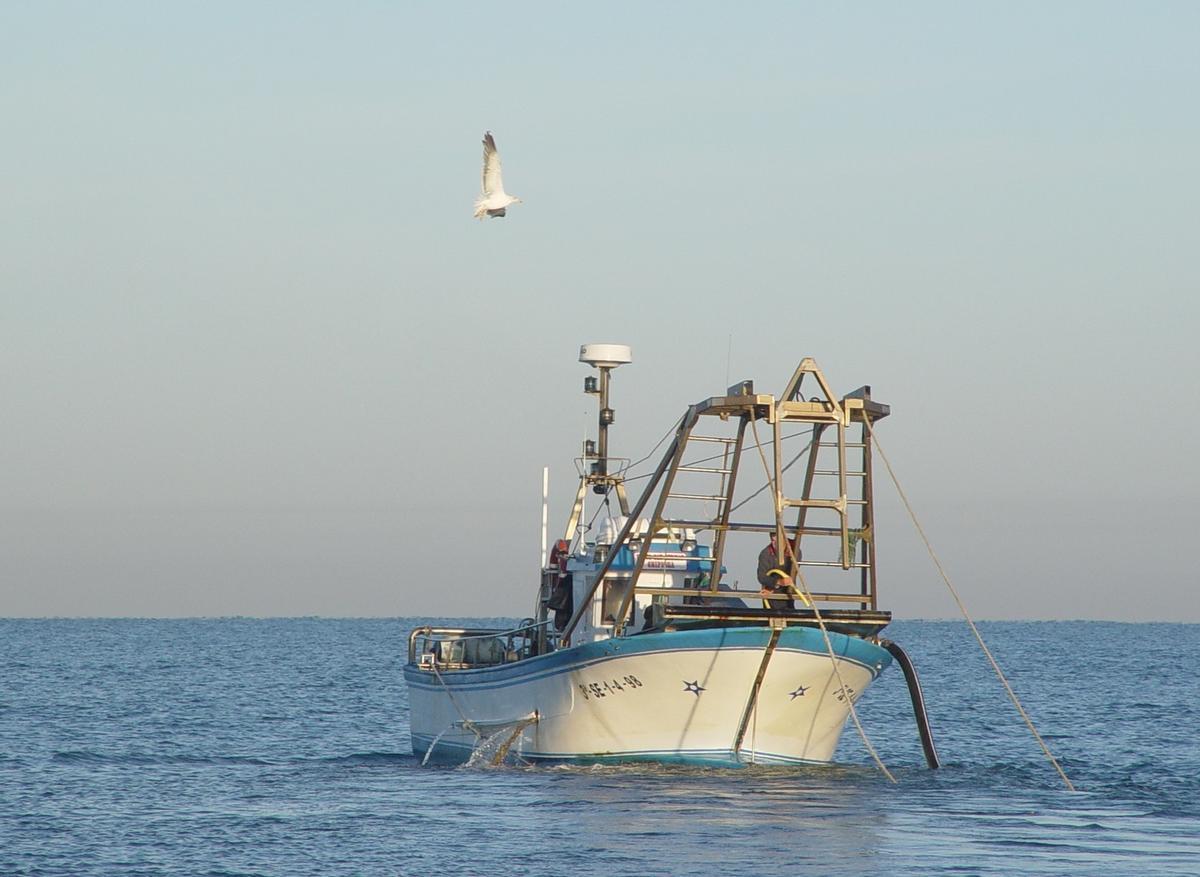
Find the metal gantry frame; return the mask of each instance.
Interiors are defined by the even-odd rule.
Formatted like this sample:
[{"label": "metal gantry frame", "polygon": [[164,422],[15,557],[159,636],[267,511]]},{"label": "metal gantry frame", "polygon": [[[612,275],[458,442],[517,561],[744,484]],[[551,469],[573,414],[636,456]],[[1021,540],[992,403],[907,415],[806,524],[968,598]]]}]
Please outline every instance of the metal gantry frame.
[{"label": "metal gantry frame", "polygon": [[[786,539],[792,546],[793,567],[834,567],[860,571],[857,591],[812,593],[813,600],[857,604],[863,613],[878,610],[870,430],[867,426],[890,414],[889,406],[873,400],[868,385],[837,399],[813,358],[801,360],[780,397],[755,393],[749,380],[730,387],[725,396],[712,397],[687,409],[674,436],[637,502],[630,507],[621,477],[600,466],[584,473],[565,537],[569,539],[578,523],[580,508],[589,485],[616,489],[625,521],[587,591],[561,633],[565,642],[591,607],[597,590],[604,582],[621,547],[628,545],[637,560],[614,621],[613,636],[622,635],[636,593],[703,597],[744,594],[757,595],[757,591],[719,591],[721,566],[730,532],[777,532],[781,546]],[[712,570],[705,588],[644,587],[639,585],[654,535],[667,528],[713,532]],[[763,421],[771,427],[772,461],[766,468],[774,495],[774,519],[769,521],[735,521],[731,519],[739,469],[744,463],[748,434],[753,434],[757,452],[762,452],[756,424]],[[797,498],[785,494],[781,446],[785,424],[812,424],[812,433],[801,493]],[[839,561],[803,560],[801,542],[804,537],[838,537],[841,547]],[[672,493],[680,472],[718,475],[720,484],[713,494]],[[696,442],[722,444],[721,466],[706,467],[682,462],[689,444]],[[667,511],[683,501],[716,501],[717,513],[707,518],[670,516]],[[734,436],[701,435],[694,432],[704,418],[737,419]],[[809,512],[816,509],[831,510],[838,515],[837,527],[809,526]],[[837,476],[835,496],[814,496],[817,477]],[[819,469],[820,448],[836,448],[837,462],[833,469]],[[653,499],[648,531],[637,533],[638,522]],[[811,375],[818,387],[809,399],[802,394],[804,379]],[[857,498],[848,494],[848,480],[860,479],[861,489]],[[861,451],[857,469],[848,469],[848,451]],[[851,525],[852,508],[858,506],[857,527]],[[784,516],[795,508],[794,524],[790,526]],[[850,429],[858,426],[858,441],[851,441]],[[836,440],[825,440],[831,430]],[[600,404],[607,406],[606,391]]]}]

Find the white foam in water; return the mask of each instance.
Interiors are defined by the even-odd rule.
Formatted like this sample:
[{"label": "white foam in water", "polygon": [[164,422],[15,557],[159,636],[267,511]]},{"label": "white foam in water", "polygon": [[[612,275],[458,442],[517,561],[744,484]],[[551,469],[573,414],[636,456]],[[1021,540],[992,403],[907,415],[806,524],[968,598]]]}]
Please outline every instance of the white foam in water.
[{"label": "white foam in water", "polygon": [[421,763],[423,767],[427,765],[436,747],[444,735],[450,731],[453,726],[451,725],[438,734],[433,740],[427,750]]},{"label": "white foam in water", "polygon": [[507,757],[512,746],[521,736],[524,729],[535,722],[536,718],[531,717],[503,726],[490,734],[480,737],[470,757],[463,767],[469,768],[502,765]]}]

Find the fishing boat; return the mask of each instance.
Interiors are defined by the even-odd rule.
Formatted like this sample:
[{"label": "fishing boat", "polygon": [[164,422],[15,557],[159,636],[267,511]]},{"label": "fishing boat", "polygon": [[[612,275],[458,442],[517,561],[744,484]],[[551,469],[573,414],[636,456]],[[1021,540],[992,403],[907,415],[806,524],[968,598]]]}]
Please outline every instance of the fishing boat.
[{"label": "fishing boat", "polygon": [[[641,761],[721,765],[829,763],[859,699],[895,660],[905,673],[929,765],[937,764],[915,672],[903,649],[881,636],[892,615],[878,607],[872,468],[872,429],[891,410],[863,386],[838,397],[813,359],[803,358],[778,396],[760,392],[747,379],[687,408],[669,433],[654,470],[635,477],[628,458],[609,456],[612,372],[633,361],[629,346],[587,343],[578,358],[593,369],[583,386],[598,402],[597,432],[577,459],[579,485],[561,538],[548,545],[544,479],[541,576],[532,585],[534,613],[508,629],[423,626],[411,631],[404,674],[410,699],[412,751],[425,762],[464,762],[484,751],[494,761],[590,763]],[[773,535],[775,548],[760,583],[764,547]]]}]

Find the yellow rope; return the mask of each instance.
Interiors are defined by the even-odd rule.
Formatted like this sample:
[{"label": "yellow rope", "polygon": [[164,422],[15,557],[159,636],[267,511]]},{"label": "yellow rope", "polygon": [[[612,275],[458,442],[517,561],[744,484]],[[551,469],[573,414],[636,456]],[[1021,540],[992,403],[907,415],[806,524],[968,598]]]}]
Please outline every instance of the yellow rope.
[{"label": "yellow rope", "polygon": [[1009,697],[1046,756],[1056,769],[1068,790],[1074,792],[1075,788],[1059,763],[1037,730],[986,644],[942,565],[899,482],[889,461],[873,431],[870,418],[864,414],[864,421],[871,437],[909,515],[938,571],[992,667],[1007,692]]},{"label": "yellow rope", "polygon": [[[806,604],[812,607],[817,622],[823,636],[836,678],[848,705],[850,714],[862,741],[875,763],[881,771],[894,785],[897,781],[882,761],[869,739],[857,715],[850,689],[845,683],[840,672],[837,657],[822,616],[800,572],[790,540],[786,540],[787,551],[791,556],[791,563],[797,578],[803,586],[803,591],[798,590],[793,583],[792,588]],[[763,464],[767,479],[775,495],[774,512],[777,529],[782,526],[778,499],[779,493],[774,484],[774,479],[762,448],[757,430],[756,421],[752,419],[751,424],[756,446]]]}]

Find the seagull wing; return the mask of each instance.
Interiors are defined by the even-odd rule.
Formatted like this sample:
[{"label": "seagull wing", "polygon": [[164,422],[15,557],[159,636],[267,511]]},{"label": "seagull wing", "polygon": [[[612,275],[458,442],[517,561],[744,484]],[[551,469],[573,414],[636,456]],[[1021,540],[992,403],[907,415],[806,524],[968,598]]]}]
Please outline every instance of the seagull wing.
[{"label": "seagull wing", "polygon": [[485,134],[483,141],[484,149],[483,153],[482,190],[484,196],[490,198],[498,194],[505,194],[501,174],[501,163],[493,136],[490,131]]}]

